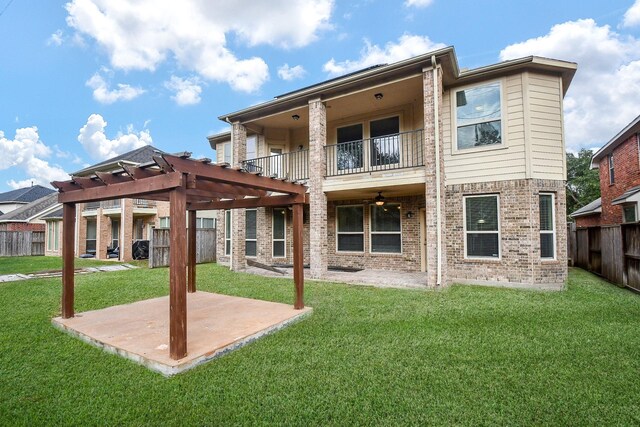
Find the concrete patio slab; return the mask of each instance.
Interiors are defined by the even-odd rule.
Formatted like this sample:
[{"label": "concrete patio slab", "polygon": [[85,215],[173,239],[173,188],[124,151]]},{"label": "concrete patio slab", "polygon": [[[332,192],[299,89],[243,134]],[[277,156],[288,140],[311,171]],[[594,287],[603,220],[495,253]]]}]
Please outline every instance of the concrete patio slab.
[{"label": "concrete patio slab", "polygon": [[57,317],[52,320],[53,325],[79,338],[108,352],[118,354],[168,376],[182,372],[240,347],[296,321],[307,315],[313,310],[309,307],[295,311],[291,305],[197,291],[187,296],[187,356],[176,361],[169,357],[169,296],[162,297],[76,314],[74,318],[64,319]]}]

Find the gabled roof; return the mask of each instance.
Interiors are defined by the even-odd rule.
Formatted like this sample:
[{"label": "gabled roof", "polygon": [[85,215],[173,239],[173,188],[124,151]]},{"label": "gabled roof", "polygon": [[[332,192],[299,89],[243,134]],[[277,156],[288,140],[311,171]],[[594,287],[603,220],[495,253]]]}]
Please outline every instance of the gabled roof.
[{"label": "gabled roof", "polygon": [[146,163],[153,161],[153,156],[159,154],[165,154],[163,151],[150,145],[146,145],[142,147],[104,161],[85,168],[71,174],[75,176],[86,176],[90,175],[96,171],[111,171],[119,168],[120,163],[135,165]]},{"label": "gabled roof", "polygon": [[38,185],[31,186],[2,193],[0,193],[0,202],[4,202],[6,203],[10,202],[17,203],[29,203],[34,201],[54,192],[56,190]]},{"label": "gabled roof", "polygon": [[61,208],[57,208],[59,209],[54,210],[47,214],[42,216],[41,219],[46,220],[51,220],[58,219],[62,220],[63,214],[63,209]]},{"label": "gabled roof", "polygon": [[570,214],[571,217],[579,217],[597,214],[599,214],[602,212],[601,205],[602,207],[601,198],[599,198],[586,205]]},{"label": "gabled roof", "polygon": [[58,205],[58,196],[56,192],[54,192],[30,203],[24,205],[12,211],[0,216],[0,223],[15,222],[28,222],[49,211]]},{"label": "gabled roof", "polygon": [[593,169],[598,168],[600,161],[604,159],[607,155],[612,153],[615,148],[627,140],[634,134],[640,132],[640,115],[633,120],[623,129],[593,155],[591,163],[591,168]]}]

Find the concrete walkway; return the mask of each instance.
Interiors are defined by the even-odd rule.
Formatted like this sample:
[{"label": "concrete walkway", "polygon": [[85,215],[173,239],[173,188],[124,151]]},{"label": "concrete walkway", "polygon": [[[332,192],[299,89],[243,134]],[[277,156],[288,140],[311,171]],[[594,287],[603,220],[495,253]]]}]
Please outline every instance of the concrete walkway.
[{"label": "concrete walkway", "polygon": [[[0,275],[0,282],[8,282],[41,278],[62,277],[62,270],[55,270],[53,271],[47,271],[28,274],[19,274]],[[95,267],[87,267],[75,270],[75,275],[82,274],[86,274],[102,272],[120,271],[139,268],[130,264],[117,264],[119,265],[114,265]]]}]

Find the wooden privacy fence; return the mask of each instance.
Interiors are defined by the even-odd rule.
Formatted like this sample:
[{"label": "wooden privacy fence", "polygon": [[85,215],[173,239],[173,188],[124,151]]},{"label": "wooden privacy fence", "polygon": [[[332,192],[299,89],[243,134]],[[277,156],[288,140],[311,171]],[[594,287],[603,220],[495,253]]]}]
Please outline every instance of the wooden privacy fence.
[{"label": "wooden privacy fence", "polygon": [[0,256],[21,256],[44,255],[45,234],[44,231],[0,231]]},{"label": "wooden privacy fence", "polygon": [[640,224],[623,224],[623,225],[577,228],[573,227],[569,229],[569,258],[573,260],[573,265],[597,274],[616,284],[640,290]]},{"label": "wooden privacy fence", "polygon": [[[149,245],[149,268],[161,267],[169,265],[170,244],[170,228],[156,229],[152,229],[152,233]],[[216,229],[196,229],[196,263],[216,262]]]}]

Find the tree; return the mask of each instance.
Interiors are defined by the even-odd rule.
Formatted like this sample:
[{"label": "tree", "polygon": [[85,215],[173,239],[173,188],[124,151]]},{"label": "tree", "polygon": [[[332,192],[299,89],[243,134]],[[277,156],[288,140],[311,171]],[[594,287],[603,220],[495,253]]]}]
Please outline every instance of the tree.
[{"label": "tree", "polygon": [[600,197],[599,171],[590,169],[591,159],[593,155],[592,151],[587,149],[581,149],[577,155],[570,152],[566,152],[567,169],[566,202],[567,210],[567,215],[582,207]]}]

